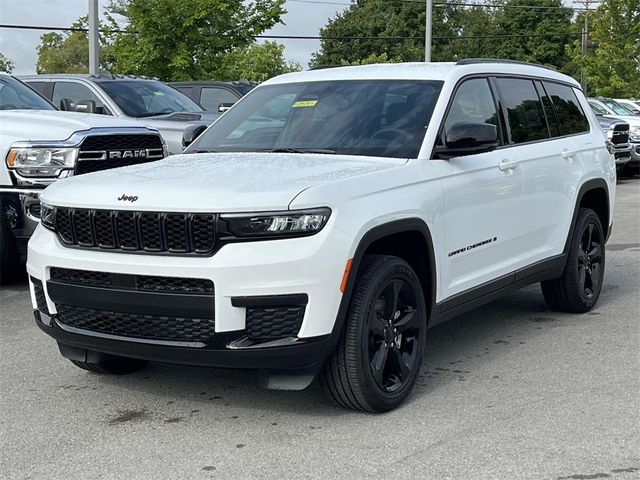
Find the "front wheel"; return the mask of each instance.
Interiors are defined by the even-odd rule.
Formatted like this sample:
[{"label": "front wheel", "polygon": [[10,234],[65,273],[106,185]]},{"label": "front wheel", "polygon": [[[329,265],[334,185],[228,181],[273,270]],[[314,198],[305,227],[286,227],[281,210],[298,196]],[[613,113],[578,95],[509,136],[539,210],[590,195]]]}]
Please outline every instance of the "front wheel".
[{"label": "front wheel", "polygon": [[552,310],[575,313],[582,313],[591,310],[597,302],[601,291],[604,276],[605,262],[605,237],[602,225],[598,216],[593,210],[586,208],[580,208],[571,240],[568,256],[563,274],[560,278],[543,282],[541,284],[543,295],[547,304]]},{"label": "front wheel", "polygon": [[349,307],[344,330],[336,350],[327,361],[320,378],[325,391],[338,405],[348,408],[370,412],[383,412],[396,408],[407,398],[414,384],[422,359],[427,324],[426,307],[419,279],[409,265],[397,256],[368,256],[363,259],[363,271],[359,272]]}]

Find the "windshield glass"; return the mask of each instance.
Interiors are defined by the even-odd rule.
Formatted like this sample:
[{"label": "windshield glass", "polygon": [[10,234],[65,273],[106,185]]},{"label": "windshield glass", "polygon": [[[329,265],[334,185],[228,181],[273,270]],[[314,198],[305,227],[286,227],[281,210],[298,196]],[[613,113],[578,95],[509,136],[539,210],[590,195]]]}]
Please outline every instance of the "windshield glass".
[{"label": "windshield glass", "polygon": [[627,116],[631,116],[634,115],[633,112],[622,105],[614,101],[610,100],[603,100],[603,103],[608,107],[617,115]]},{"label": "windshield glass", "polygon": [[127,116],[134,117],[144,117],[167,114],[178,112],[200,112],[204,109],[181,92],[158,81],[152,80],[118,80],[100,82],[99,85]]},{"label": "windshield glass", "polygon": [[0,76],[0,110],[14,110],[18,109],[37,110],[55,110],[55,107],[30,88],[21,82],[9,76]]},{"label": "windshield glass", "polygon": [[443,82],[402,80],[345,80],[296,83],[258,87],[241,100],[235,107],[227,112],[189,147],[188,152],[287,151],[347,154],[352,155],[416,158]]}]

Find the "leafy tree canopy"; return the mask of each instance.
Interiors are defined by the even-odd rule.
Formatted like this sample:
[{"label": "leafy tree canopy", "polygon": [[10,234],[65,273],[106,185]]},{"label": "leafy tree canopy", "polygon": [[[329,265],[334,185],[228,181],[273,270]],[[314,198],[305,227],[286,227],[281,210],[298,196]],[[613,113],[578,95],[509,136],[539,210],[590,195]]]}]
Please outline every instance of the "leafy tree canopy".
[{"label": "leafy tree canopy", "polygon": [[287,62],[284,58],[284,46],[277,43],[268,41],[263,43],[254,43],[247,47],[234,49],[223,56],[216,79],[225,80],[237,80],[241,78],[259,82],[264,81],[274,76],[286,73],[303,70],[301,66],[294,62]]},{"label": "leafy tree canopy", "polygon": [[10,73],[12,72],[15,65],[13,61],[9,58],[4,55],[5,54],[0,53],[0,72]]}]

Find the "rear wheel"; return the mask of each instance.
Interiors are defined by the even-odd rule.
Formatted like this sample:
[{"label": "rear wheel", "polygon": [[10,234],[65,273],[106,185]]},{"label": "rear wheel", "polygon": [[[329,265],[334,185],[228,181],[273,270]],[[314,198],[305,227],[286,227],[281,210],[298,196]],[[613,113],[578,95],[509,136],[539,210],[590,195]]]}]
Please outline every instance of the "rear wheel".
[{"label": "rear wheel", "polygon": [[331,399],[342,407],[371,412],[384,412],[395,408],[401,404],[409,394],[415,381],[420,365],[424,348],[426,329],[426,308],[419,280],[409,265],[402,259],[390,256],[368,256],[363,260],[364,270],[359,273],[351,300],[344,330],[336,350],[327,361],[320,378],[323,386]]},{"label": "rear wheel", "polygon": [[133,359],[123,357],[109,356],[98,362],[83,362],[75,360],[70,360],[70,362],[81,369],[100,374],[111,374],[120,375],[134,372],[143,368],[149,363],[145,360]]},{"label": "rear wheel", "polygon": [[596,304],[600,294],[604,277],[605,259],[605,235],[599,217],[593,210],[580,207],[563,275],[559,278],[541,283],[543,295],[548,306],[553,310],[566,312],[579,313],[591,310]]}]

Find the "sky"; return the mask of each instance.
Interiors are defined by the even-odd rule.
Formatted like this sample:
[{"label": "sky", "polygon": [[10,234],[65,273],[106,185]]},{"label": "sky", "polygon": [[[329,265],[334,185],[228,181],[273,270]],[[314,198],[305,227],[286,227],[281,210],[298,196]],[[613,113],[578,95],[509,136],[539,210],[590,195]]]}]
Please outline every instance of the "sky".
[{"label": "sky", "polygon": [[[88,0],[0,0],[0,24],[23,24],[57,26],[66,27],[79,17],[87,14]],[[338,12],[344,9],[347,5],[301,3],[286,1],[285,6],[288,12],[283,18],[283,23],[264,33],[275,35],[294,35],[317,36],[321,27]],[[37,55],[36,48],[39,44],[43,31],[35,31],[0,28],[0,51],[15,62],[14,74],[18,75],[35,73]],[[295,61],[306,67],[312,53],[319,49],[320,43],[316,40],[276,40],[285,45],[285,57],[289,60]],[[109,0],[99,0],[100,10],[109,3]],[[348,4],[350,0],[332,0],[338,3]]]}]

